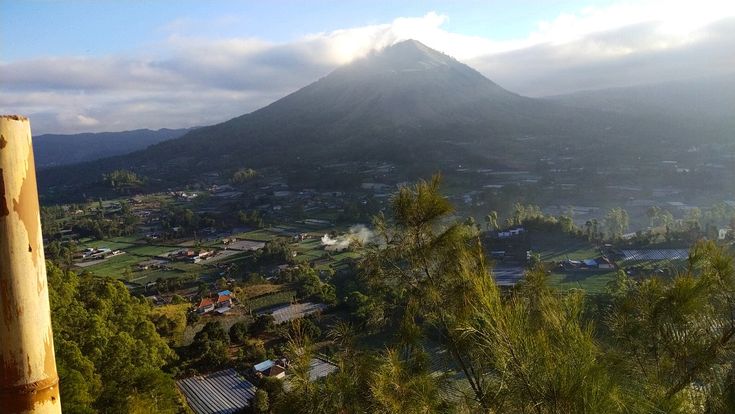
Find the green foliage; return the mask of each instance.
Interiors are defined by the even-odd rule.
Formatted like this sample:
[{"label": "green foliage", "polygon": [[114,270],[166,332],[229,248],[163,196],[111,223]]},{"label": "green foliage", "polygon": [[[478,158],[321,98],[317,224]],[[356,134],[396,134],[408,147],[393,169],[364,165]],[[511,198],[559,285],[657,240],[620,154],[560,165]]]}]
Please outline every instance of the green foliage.
[{"label": "green foliage", "polygon": [[521,288],[509,297],[501,296],[494,283],[479,279],[475,280],[474,287],[478,292],[477,315],[461,330],[464,341],[470,345],[469,352],[481,358],[484,376],[478,383],[485,399],[478,401],[486,407],[501,412],[564,413],[569,412],[624,412],[628,407],[628,392],[614,378],[605,362],[602,350],[596,343],[591,326],[583,319],[584,295],[578,291],[562,296],[547,287],[545,271],[539,269],[527,274],[526,280]]},{"label": "green foliage", "polygon": [[447,404],[442,401],[439,394],[439,387],[437,381],[426,370],[411,365],[412,361],[404,361],[396,350],[389,350],[384,357],[380,359],[375,369],[370,386],[370,392],[373,399],[373,413],[439,413],[447,411]]},{"label": "green foliage", "polygon": [[281,281],[295,284],[297,288],[297,292],[300,297],[311,298],[315,300],[329,304],[336,303],[336,291],[334,286],[327,282],[322,281],[315,268],[302,264],[288,269],[281,272],[280,277]]},{"label": "green foliage", "polygon": [[231,179],[232,183],[237,184],[242,184],[256,177],[258,172],[250,168],[240,169],[236,171],[233,175]]},{"label": "green foliage", "polygon": [[113,189],[116,190],[126,190],[142,186],[145,181],[135,173],[128,170],[115,170],[103,176],[103,181]]},{"label": "green foliage", "polygon": [[522,225],[525,221],[537,219],[545,217],[539,206],[530,204],[526,206],[520,203],[516,203],[513,208],[512,216],[508,220],[508,224],[512,226],[517,225]]},{"label": "green foliage", "polygon": [[[379,217],[375,224],[384,243],[373,248],[361,267],[369,282],[369,293],[353,292],[346,302],[353,314],[365,316],[371,299],[384,305],[387,328],[397,331],[396,344],[382,355],[362,359],[353,348],[354,341],[346,326],[335,327],[329,336],[343,348],[339,367],[345,370],[316,385],[303,385],[282,401],[295,412],[438,412],[448,408],[492,413],[566,413],[733,412],[735,343],[735,274],[732,257],[712,243],[697,244],[692,250],[689,271],[669,281],[656,278],[634,281],[621,274],[604,305],[594,313],[582,291],[558,292],[548,286],[546,271],[539,268],[528,273],[523,283],[511,291],[501,294],[484,265],[484,255],[472,228],[459,223],[448,223],[444,218],[452,209],[438,192],[438,179],[401,189],[394,199],[394,223]],[[430,337],[453,359],[445,369],[461,371],[472,397],[465,400],[448,400],[438,390],[437,379],[426,375],[425,344]],[[600,229],[590,222],[591,234],[599,238]],[[372,370],[366,377],[354,378],[363,368]],[[539,217],[528,218],[524,208],[524,223]],[[301,342],[300,349],[308,348],[308,342]]]},{"label": "green foliage", "polygon": [[246,341],[241,349],[241,353],[240,357],[242,361],[251,364],[257,363],[262,361],[266,359],[267,355],[264,344],[262,340],[255,339],[251,339]]},{"label": "green foliage", "polygon": [[382,324],[384,317],[384,309],[380,302],[358,291],[354,291],[346,298],[346,304],[355,322],[360,326],[371,330],[377,328]]},{"label": "green foliage", "polygon": [[207,219],[195,213],[190,209],[175,205],[166,205],[161,207],[161,224],[164,229],[169,232],[176,227],[181,227],[185,233],[190,233],[202,227],[208,227],[214,224],[211,219]]},{"label": "green foliage", "polygon": [[611,288],[612,303],[605,320],[610,333],[610,352],[629,376],[636,378],[640,390],[655,407],[674,412],[733,412],[733,370],[732,362],[735,357],[735,315],[731,312],[735,307],[735,273],[732,256],[712,242],[700,242],[694,246],[690,254],[688,271],[670,281],[654,278],[636,281],[622,274]]},{"label": "green foliage", "polygon": [[[313,340],[318,340],[321,336],[321,330],[312,318],[304,318],[299,321],[299,325],[300,333],[304,335]],[[292,323],[291,330],[291,336],[296,334],[294,327]]]},{"label": "green foliage", "polygon": [[51,310],[58,369],[60,377],[63,411],[67,413],[93,413],[97,412],[116,413],[134,412],[140,407],[145,406],[156,412],[169,413],[178,412],[179,408],[173,380],[160,369],[174,358],[174,354],[159,335],[150,319],[151,308],[145,301],[131,297],[124,285],[117,281],[95,278],[87,274],[79,276],[71,272],[65,272],[49,261],[47,265]]},{"label": "green foliage", "polygon": [[49,260],[63,265],[68,268],[73,265],[74,260],[74,256],[77,250],[76,242],[63,243],[59,241],[52,241],[44,247],[45,257]]},{"label": "green foliage", "polygon": [[238,213],[238,218],[240,223],[248,226],[252,226],[258,228],[264,227],[264,221],[261,213],[257,210],[246,211],[240,210]]},{"label": "green foliage", "polygon": [[230,327],[229,333],[230,339],[233,343],[243,343],[247,337],[248,333],[248,324],[243,321],[238,321]]},{"label": "green foliage", "polygon": [[483,387],[484,378],[482,357],[473,353],[457,332],[473,315],[477,292],[470,288],[473,278],[489,279],[484,267],[484,258],[475,227],[460,223],[442,224],[453,208],[439,192],[440,177],[436,176],[430,181],[422,181],[411,187],[402,187],[392,201],[394,225],[380,218],[375,221],[377,232],[385,245],[371,249],[362,266],[372,290],[371,295],[385,304],[387,321],[398,329],[398,345],[405,363],[423,353],[423,345],[429,333],[436,337],[466,377],[478,401],[484,404],[488,390]]},{"label": "green foliage", "polygon": [[189,355],[196,366],[205,371],[213,370],[221,367],[229,361],[228,352],[229,340],[229,336],[220,323],[216,321],[210,321],[196,334],[192,343],[189,348]]},{"label": "green foliage", "polygon": [[272,240],[266,242],[264,248],[257,252],[257,263],[262,266],[263,265],[276,264],[291,263],[293,260],[293,251],[287,239],[283,238],[280,238]]},{"label": "green foliage", "polygon": [[629,224],[629,219],[627,211],[621,208],[614,208],[609,210],[604,219],[605,227],[609,238],[614,239],[618,239],[627,231]]},{"label": "green foliage", "polygon": [[269,332],[274,328],[274,319],[272,315],[268,314],[262,314],[258,315],[253,323],[250,327],[250,330],[255,334],[260,334],[264,333]]},{"label": "green foliage", "polygon": [[270,412],[269,396],[264,390],[259,389],[256,392],[252,402],[252,414],[266,414]]}]

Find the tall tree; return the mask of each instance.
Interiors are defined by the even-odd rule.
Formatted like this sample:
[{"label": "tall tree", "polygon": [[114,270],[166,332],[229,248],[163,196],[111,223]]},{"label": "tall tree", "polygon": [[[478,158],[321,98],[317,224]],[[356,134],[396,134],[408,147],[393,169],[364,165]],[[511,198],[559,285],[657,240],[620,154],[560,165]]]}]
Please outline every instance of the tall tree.
[{"label": "tall tree", "polygon": [[489,394],[481,356],[471,352],[471,345],[457,332],[474,314],[476,291],[468,288],[472,282],[467,277],[491,278],[484,267],[484,258],[476,228],[462,223],[444,224],[453,207],[439,192],[440,178],[436,175],[431,181],[421,181],[410,187],[402,187],[392,200],[393,222],[379,216],[375,224],[381,243],[373,248],[362,266],[375,293],[381,295],[386,304],[392,320],[400,331],[399,348],[405,361],[410,360],[423,351],[426,335],[436,335],[440,343],[452,358],[454,368],[460,370],[467,379],[476,401],[485,406]]},{"label": "tall tree", "polygon": [[498,215],[497,211],[493,210],[485,217],[486,224],[488,230],[497,230],[499,226],[498,225]]},{"label": "tall tree", "polygon": [[613,239],[619,239],[627,230],[629,226],[629,217],[627,211],[618,207],[609,210],[604,219],[605,228],[609,237]]},{"label": "tall tree", "polygon": [[699,242],[691,249],[687,270],[670,281],[654,277],[636,281],[621,273],[612,291],[612,305],[606,319],[612,342],[610,355],[626,369],[628,378],[636,378],[641,394],[645,395],[651,405],[664,412],[705,412],[716,413],[735,412],[735,401],[732,397],[735,390],[733,361],[735,357],[735,272],[732,255],[712,242]]}]

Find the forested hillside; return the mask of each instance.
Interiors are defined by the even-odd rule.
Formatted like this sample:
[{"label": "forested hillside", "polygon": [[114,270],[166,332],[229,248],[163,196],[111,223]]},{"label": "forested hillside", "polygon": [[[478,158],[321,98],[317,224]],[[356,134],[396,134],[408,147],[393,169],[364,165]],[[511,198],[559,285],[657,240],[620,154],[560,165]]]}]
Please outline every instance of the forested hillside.
[{"label": "forested hillside", "polygon": [[161,369],[175,359],[175,355],[157,332],[150,318],[151,306],[142,299],[132,297],[121,282],[110,279],[97,278],[87,274],[80,275],[65,271],[50,261],[47,266],[56,360],[61,385],[62,405],[64,413],[174,413],[183,412],[183,407],[171,376]]}]

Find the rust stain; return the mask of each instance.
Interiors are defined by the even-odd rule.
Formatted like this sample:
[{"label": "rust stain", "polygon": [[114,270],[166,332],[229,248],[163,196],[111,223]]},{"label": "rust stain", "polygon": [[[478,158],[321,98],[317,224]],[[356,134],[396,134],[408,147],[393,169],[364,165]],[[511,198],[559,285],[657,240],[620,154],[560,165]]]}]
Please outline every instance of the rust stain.
[{"label": "rust stain", "polygon": [[18,215],[26,230],[28,236],[29,250],[32,250],[31,256],[35,266],[38,266],[38,262],[39,250],[37,246],[39,237],[39,215],[38,211],[39,205],[36,183],[35,167],[33,151],[29,142],[28,156],[26,164],[26,174],[23,180],[19,194],[18,200],[13,200],[14,205],[13,208]]},{"label": "rust stain", "polygon": [[0,406],[8,412],[13,413],[29,412],[36,408],[39,404],[45,404],[49,402],[55,404],[59,398],[58,378],[47,378],[42,380],[27,384],[22,384],[0,389]]},{"label": "rust stain", "polygon": [[2,366],[2,370],[0,372],[0,390],[7,384],[16,384],[22,373],[18,373],[17,366],[14,359],[12,354],[7,354],[0,354],[0,365]]},{"label": "rust stain", "polygon": [[6,194],[4,179],[3,169],[0,167],[0,217],[4,217],[9,214],[8,205],[5,194]]},{"label": "rust stain", "polygon": [[18,121],[27,121],[28,119],[27,117],[20,115],[0,115],[0,118],[4,119],[8,119]]},{"label": "rust stain", "polygon": [[12,355],[0,354],[0,365],[2,369],[0,373],[0,412],[4,413],[29,412],[41,405],[55,404],[59,403],[59,395],[58,378],[54,358],[52,329],[49,325],[44,342],[44,349],[45,353],[42,358],[44,363],[44,378],[30,383],[24,382],[31,374],[31,368],[30,357],[28,357],[27,364],[28,376],[24,376],[22,363],[18,364]]},{"label": "rust stain", "polygon": [[[10,327],[14,325],[13,310],[15,306],[15,299],[11,291],[10,285],[7,279],[7,275],[0,274],[0,306],[2,306],[2,313],[5,325]],[[5,268],[6,263],[3,263],[3,270],[10,270]]]}]

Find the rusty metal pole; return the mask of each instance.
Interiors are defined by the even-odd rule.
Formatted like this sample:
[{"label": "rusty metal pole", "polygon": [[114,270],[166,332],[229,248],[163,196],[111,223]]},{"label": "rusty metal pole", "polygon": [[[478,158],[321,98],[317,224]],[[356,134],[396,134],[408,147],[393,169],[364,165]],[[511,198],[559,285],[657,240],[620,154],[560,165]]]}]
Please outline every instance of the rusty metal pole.
[{"label": "rusty metal pole", "polygon": [[18,115],[2,115],[0,119],[0,388],[0,413],[60,413],[61,409],[52,333],[45,261],[43,247],[34,160],[29,120]]}]

